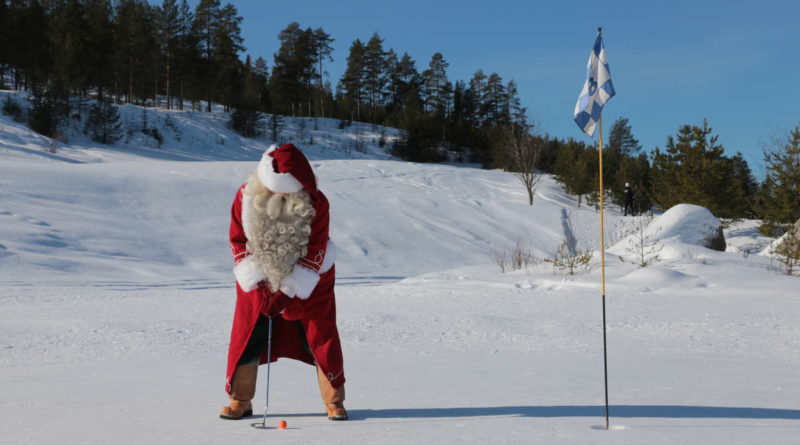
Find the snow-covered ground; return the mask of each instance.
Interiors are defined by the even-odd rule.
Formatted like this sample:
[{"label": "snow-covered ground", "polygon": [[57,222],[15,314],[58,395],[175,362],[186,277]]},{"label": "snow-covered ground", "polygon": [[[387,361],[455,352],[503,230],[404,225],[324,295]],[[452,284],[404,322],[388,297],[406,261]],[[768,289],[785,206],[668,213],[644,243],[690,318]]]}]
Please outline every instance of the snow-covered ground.
[{"label": "snow-covered ground", "polygon": [[[770,269],[769,258],[742,254],[753,227],[744,221],[727,229],[729,253],[665,240],[662,252],[671,252],[649,267],[640,269],[622,244],[638,221],[610,208],[607,217],[607,261],[608,358],[612,432],[595,428],[604,424],[601,304],[598,253],[579,275],[555,274],[547,259],[565,239],[577,250],[596,249],[599,238],[598,214],[569,196],[550,178],[545,179],[532,207],[514,175],[461,166],[425,165],[396,161],[376,145],[377,130],[365,124],[366,154],[347,149],[355,133],[336,129],[336,121],[320,119],[314,146],[298,143],[308,154],[332,206],[332,234],[338,246],[337,306],[346,364],[349,422],[331,423],[323,417],[313,367],[283,359],[272,367],[269,424],[287,419],[288,430],[256,430],[248,425],[261,420],[223,421],[215,416],[225,403],[224,368],[234,297],[227,229],[232,196],[270,141],[241,139],[226,128],[221,114],[152,111],[155,121],[170,113],[183,140],[167,139],[162,149],[123,143],[99,148],[77,134],[53,154],[44,152],[51,142],[2,116],[0,120],[0,394],[0,443],[60,444],[103,443],[469,443],[796,443],[800,430],[800,281]],[[501,274],[494,255],[519,243],[532,253],[534,265]],[[254,403],[261,414],[265,387],[262,377]]]}]

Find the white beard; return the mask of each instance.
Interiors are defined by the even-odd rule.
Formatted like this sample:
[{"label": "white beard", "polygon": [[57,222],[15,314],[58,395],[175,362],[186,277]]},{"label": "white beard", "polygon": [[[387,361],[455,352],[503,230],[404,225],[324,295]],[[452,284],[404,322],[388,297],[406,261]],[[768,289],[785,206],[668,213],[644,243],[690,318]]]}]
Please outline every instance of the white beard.
[{"label": "white beard", "polygon": [[245,234],[248,240],[246,246],[253,259],[266,275],[268,284],[272,292],[279,290],[282,280],[292,271],[294,266],[300,258],[306,255],[311,231],[311,221],[315,213],[310,194],[304,190],[294,193],[281,194],[272,192],[261,183],[256,174],[251,174],[244,191],[242,215]]}]

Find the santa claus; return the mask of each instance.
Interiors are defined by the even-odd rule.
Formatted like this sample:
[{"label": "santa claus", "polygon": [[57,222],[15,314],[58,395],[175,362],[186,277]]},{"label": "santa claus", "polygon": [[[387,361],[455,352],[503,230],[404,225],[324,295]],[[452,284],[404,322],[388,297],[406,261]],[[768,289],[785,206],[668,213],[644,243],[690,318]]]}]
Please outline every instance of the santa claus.
[{"label": "santa claus", "polygon": [[271,361],[285,356],[316,366],[322,399],[330,420],[346,420],[343,359],[337,327],[334,292],[335,270],[334,266],[335,250],[329,238],[329,204],[324,194],[318,190],[312,167],[300,150],[290,143],[279,147],[273,146],[265,152],[257,168],[239,189],[233,203],[230,230],[230,242],[234,259],[237,296],[228,356],[226,391],[231,399],[230,405],[223,408],[220,417],[227,419],[238,419],[251,415],[258,366],[267,362],[267,332],[270,318],[272,322]]}]

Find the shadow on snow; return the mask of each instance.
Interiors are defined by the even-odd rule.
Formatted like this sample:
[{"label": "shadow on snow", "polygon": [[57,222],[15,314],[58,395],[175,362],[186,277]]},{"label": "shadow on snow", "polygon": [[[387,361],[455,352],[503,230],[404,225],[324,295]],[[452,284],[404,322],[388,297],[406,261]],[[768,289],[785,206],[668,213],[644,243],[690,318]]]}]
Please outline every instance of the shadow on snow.
[{"label": "shadow on snow", "polygon": [[[586,405],[582,406],[522,406],[431,408],[383,409],[363,409],[349,410],[350,420],[419,418],[451,418],[507,416],[553,418],[558,417],[604,417],[604,409],[602,405],[593,406]],[[611,405],[608,410],[612,418],[699,418],[732,419],[783,419],[800,420],[800,410],[742,407],[692,406],[670,405]],[[281,417],[296,417],[313,416],[318,414],[282,414]]]}]

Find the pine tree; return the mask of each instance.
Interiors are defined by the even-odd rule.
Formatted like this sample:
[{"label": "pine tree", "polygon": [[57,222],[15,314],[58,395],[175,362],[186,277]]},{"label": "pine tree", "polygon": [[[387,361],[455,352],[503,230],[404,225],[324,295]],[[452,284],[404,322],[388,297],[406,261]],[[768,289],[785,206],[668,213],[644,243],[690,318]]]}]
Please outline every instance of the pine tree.
[{"label": "pine tree", "polygon": [[54,49],[54,66],[51,84],[51,94],[59,94],[66,98],[72,93],[82,94],[88,79],[87,71],[92,67],[87,64],[86,55],[88,54],[89,38],[86,32],[88,28],[83,2],[76,0],[68,0],[57,4],[51,14],[52,32],[51,37],[53,41],[51,45]]},{"label": "pine tree", "polygon": [[262,129],[259,125],[259,121],[263,118],[263,114],[259,110],[261,98],[260,95],[263,88],[264,78],[256,73],[251,61],[249,54],[244,64],[241,79],[241,88],[237,88],[237,94],[232,104],[233,108],[230,117],[229,126],[243,136],[248,137],[256,137],[262,135]]},{"label": "pine tree", "polygon": [[474,114],[472,120],[476,126],[481,127],[486,123],[488,107],[484,104],[484,95],[487,88],[487,77],[482,70],[479,70],[474,73],[470,83],[470,96],[474,102]]},{"label": "pine tree", "polygon": [[217,34],[221,6],[219,0],[200,0],[195,9],[192,27],[192,32],[196,36],[199,52],[202,60],[199,71],[205,94],[208,100],[207,105],[207,111],[211,112],[211,102],[216,93],[215,88],[217,73],[217,68],[214,63],[214,46]]},{"label": "pine tree", "polygon": [[527,109],[521,105],[517,85],[514,80],[510,80],[506,87],[506,97],[504,106],[505,112],[512,124],[523,127],[529,127],[527,115]]},{"label": "pine tree", "polygon": [[254,138],[260,136],[262,133],[261,128],[259,125],[259,120],[263,118],[263,114],[257,110],[248,108],[245,106],[235,106],[230,114],[229,127],[244,137]]},{"label": "pine tree", "polygon": [[363,59],[363,71],[365,88],[371,114],[374,120],[375,109],[380,106],[384,91],[384,72],[386,64],[386,53],[383,49],[383,40],[376,32],[369,40],[364,50]]},{"label": "pine tree", "polygon": [[172,82],[174,75],[174,68],[176,55],[179,51],[183,29],[182,31],[181,11],[176,0],[164,0],[159,12],[157,25],[160,50],[163,55],[163,73],[165,85],[165,93],[167,101],[167,109],[172,109]]},{"label": "pine tree", "polygon": [[668,136],[665,152],[656,149],[653,155],[652,177],[654,202],[666,209],[680,203],[690,203],[705,207],[718,217],[729,218],[738,218],[746,216],[747,203],[743,201],[744,197],[736,190],[746,188],[741,182],[745,179],[742,174],[735,174],[736,166],[745,160],[733,161],[723,155],[724,147],[718,144],[718,136],[711,136],[712,130],[705,120],[702,127],[687,125],[681,126],[676,137]]},{"label": "pine tree", "polygon": [[399,105],[400,91],[401,85],[399,72],[398,68],[399,60],[394,49],[390,49],[386,52],[383,80],[385,87],[381,100],[385,105],[387,110],[391,113]]},{"label": "pine tree", "polygon": [[626,182],[630,184],[634,193],[634,214],[639,214],[650,209],[652,205],[651,167],[646,154],[642,153],[635,157],[629,156],[622,156],[619,167],[618,176],[623,187],[621,191],[616,188],[611,188],[613,202],[618,205],[623,206],[625,201],[624,192],[624,183]]},{"label": "pine tree", "polygon": [[451,94],[452,86],[447,78],[446,70],[449,65],[444,59],[443,55],[438,52],[433,55],[429,64],[429,68],[423,72],[423,89],[424,95],[423,99],[426,111],[433,112],[443,117],[447,116],[448,106],[451,101]]},{"label": "pine tree", "polygon": [[[613,201],[621,206],[625,200],[625,182],[634,185],[635,181],[633,177],[637,175],[636,166],[641,166],[641,162],[634,161],[642,148],[638,141],[633,135],[631,127],[627,118],[621,117],[615,120],[609,133],[608,143],[604,148],[604,187],[611,191]],[[647,191],[638,189],[643,184],[635,184],[634,193],[638,195]],[[623,173],[622,169],[624,163],[626,168]]]},{"label": "pine tree", "polygon": [[127,102],[143,102],[153,91],[150,87],[156,83],[156,58],[158,50],[155,32],[155,10],[142,0],[121,0],[117,5],[117,13],[115,17],[115,76],[119,84],[119,88],[124,91]]},{"label": "pine tree", "polygon": [[486,117],[487,121],[493,124],[503,124],[509,122],[507,111],[504,107],[506,100],[506,91],[501,77],[496,73],[491,73],[488,78],[482,96],[482,103],[486,110]]},{"label": "pine tree", "polygon": [[302,112],[302,108],[306,108],[307,114],[311,114],[311,105],[312,83],[316,73],[316,59],[317,47],[315,43],[315,33],[309,28],[303,30],[298,23],[293,22],[280,32],[279,37],[281,45],[274,57],[273,73],[270,80],[271,95],[278,103],[278,109],[297,115]]},{"label": "pine tree", "polygon": [[88,87],[97,87],[97,99],[103,101],[105,91],[113,89],[113,40],[114,36],[113,21],[113,8],[110,0],[86,0],[86,22],[88,39],[86,61],[89,68],[86,81]]},{"label": "pine tree", "polygon": [[361,106],[364,96],[364,87],[363,82],[365,70],[365,63],[364,58],[365,52],[365,48],[362,42],[357,38],[351,45],[347,61],[346,69],[340,81],[339,86],[342,92],[344,98],[350,106],[355,105],[355,119],[361,120]]},{"label": "pine tree", "polygon": [[[419,101],[418,92],[420,88],[420,77],[414,61],[406,51],[401,58],[395,62],[394,58],[395,52],[391,50],[387,61],[389,73],[388,74],[389,89],[391,93],[390,106],[394,109],[404,110],[410,101]],[[408,97],[412,93],[416,96],[412,99]]]},{"label": "pine tree", "polygon": [[333,62],[332,54],[333,48],[330,44],[335,40],[320,27],[314,30],[313,37],[315,52],[314,56],[318,64],[318,69],[316,76],[318,79],[318,91],[320,103],[320,115],[325,118],[325,100],[326,94],[324,86],[324,78],[326,73],[323,68],[323,62],[326,60]]},{"label": "pine tree", "polygon": [[54,67],[53,62],[53,26],[45,8],[39,0],[31,0],[27,1],[17,0],[10,3],[9,8],[9,16],[11,24],[9,34],[16,37],[17,43],[10,45],[12,50],[10,58],[17,68],[14,77],[14,89],[34,90],[43,88],[48,79],[52,77]]},{"label": "pine tree", "polygon": [[453,124],[458,126],[463,125],[469,112],[466,108],[464,102],[466,90],[466,85],[463,81],[459,80],[455,82],[452,93],[453,101],[450,119]]},{"label": "pine tree", "polygon": [[11,50],[10,46],[11,36],[9,32],[11,28],[11,24],[9,10],[5,0],[0,0],[0,89],[5,89],[5,70],[10,61],[9,55]]},{"label": "pine tree", "polygon": [[755,218],[754,210],[755,198],[758,188],[758,184],[754,177],[748,164],[741,153],[737,152],[733,157],[727,157],[723,158],[723,163],[721,185],[720,191],[717,199],[724,203],[724,211],[721,215],[732,218]]},{"label": "pine tree", "polygon": [[796,126],[784,140],[776,141],[773,148],[764,152],[764,157],[766,168],[766,176],[759,194],[757,209],[758,216],[764,221],[760,228],[762,232],[771,236],[776,236],[784,232],[789,225],[800,219],[800,126]]},{"label": "pine tree", "polygon": [[262,57],[258,57],[255,62],[253,72],[253,80],[258,90],[258,109],[262,111],[271,111],[271,100],[270,100],[268,87],[269,71],[266,60]]},{"label": "pine tree", "polygon": [[580,206],[582,201],[583,195],[591,194],[595,189],[594,185],[596,177],[597,155],[596,150],[586,146],[585,143],[569,138],[558,151],[557,157],[554,163],[554,172],[558,181],[562,183],[567,193],[578,196],[578,205]]},{"label": "pine tree", "polygon": [[86,130],[93,141],[103,144],[112,144],[120,139],[122,135],[122,126],[118,112],[115,106],[107,102],[99,100],[91,106],[88,115],[86,126]]},{"label": "pine tree", "polygon": [[277,144],[283,130],[284,125],[283,118],[280,114],[272,113],[269,117],[267,124],[271,134],[271,140]]},{"label": "pine tree", "polygon": [[175,48],[174,60],[175,76],[170,75],[170,84],[174,83],[171,80],[174,76],[178,99],[178,109],[183,110],[184,104],[184,100],[187,96],[187,85],[191,87],[194,82],[195,66],[197,61],[200,59],[198,50],[197,37],[192,30],[192,26],[194,17],[188,4],[187,0],[181,0],[178,10],[178,20],[177,18],[178,31],[177,44]]},{"label": "pine tree", "polygon": [[233,4],[227,3],[219,12],[214,37],[214,64],[217,68],[217,74],[216,83],[219,89],[217,100],[227,105],[236,103],[241,89],[241,75],[242,65],[237,54],[245,50],[240,27],[242,20]]},{"label": "pine tree", "polygon": [[58,135],[58,121],[56,100],[46,91],[42,88],[36,88],[33,92],[33,106],[29,114],[29,120],[28,124],[31,129],[36,132],[55,139]]}]

